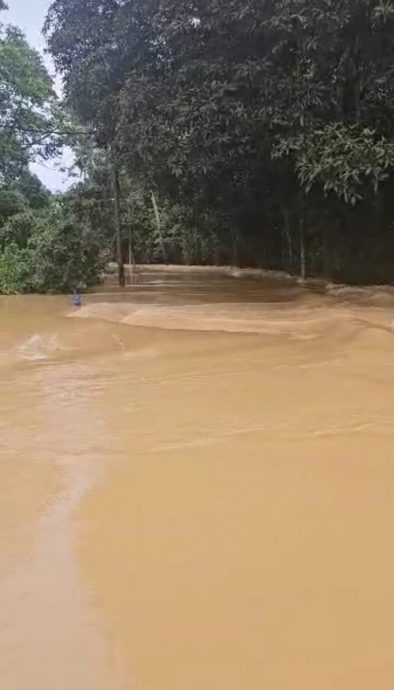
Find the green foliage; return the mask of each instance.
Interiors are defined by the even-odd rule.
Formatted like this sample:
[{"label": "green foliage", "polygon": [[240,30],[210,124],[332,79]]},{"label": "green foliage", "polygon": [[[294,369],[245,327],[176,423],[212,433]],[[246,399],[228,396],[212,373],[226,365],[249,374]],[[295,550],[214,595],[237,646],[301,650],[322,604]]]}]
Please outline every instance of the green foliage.
[{"label": "green foliage", "polygon": [[51,193],[46,189],[37,176],[32,173],[29,169],[23,169],[20,173],[13,181],[13,187],[17,189],[22,195],[26,206],[35,211],[49,208],[51,200]]},{"label": "green foliage", "polygon": [[38,292],[66,292],[72,289],[83,290],[98,281],[99,277],[105,266],[106,256],[101,252],[94,237],[84,228],[77,224],[72,216],[67,215],[61,206],[53,209],[51,213],[39,221],[29,243],[29,252],[32,269],[30,279],[32,288]]},{"label": "green foliage", "polygon": [[16,27],[4,27],[0,24],[0,181],[13,179],[26,169],[29,161],[38,156],[48,158],[56,149],[55,143],[49,135],[54,126],[52,111],[55,101],[51,80],[39,54],[29,46],[21,32]]},{"label": "green foliage", "polygon": [[18,189],[14,189],[6,186],[0,187],[0,224],[6,221],[8,217],[21,212],[25,209],[25,200],[22,194]]},{"label": "green foliage", "polygon": [[26,168],[21,173],[8,183],[0,185],[0,226],[7,221],[8,218],[19,213],[42,210],[49,207],[51,198],[50,193],[43,186],[36,176],[34,175]]},{"label": "green foliage", "polygon": [[0,250],[4,252],[11,246],[16,246],[20,249],[26,249],[29,241],[35,228],[37,221],[36,217],[29,211],[25,211],[11,215],[5,224],[0,227]]},{"label": "green foliage", "polygon": [[73,289],[83,290],[98,281],[109,256],[102,249],[96,237],[79,223],[65,205],[53,204],[50,210],[40,214],[20,213],[11,217],[0,230],[0,293],[8,294],[22,292],[67,292]]},{"label": "green foliage", "polygon": [[[127,203],[130,188],[142,188],[143,206],[134,208],[134,240],[144,254],[153,235],[146,202],[152,189],[157,190],[163,212],[163,234],[178,260],[259,262],[268,267],[298,269],[305,249],[309,270],[333,277],[343,275],[336,257],[353,251],[353,236],[358,238],[360,248],[367,252],[370,229],[388,222],[393,187],[394,91],[394,1],[390,0],[236,0],[194,0],[186,3],[175,0],[136,0],[127,3],[114,0],[54,0],[45,25],[51,54],[64,77],[67,100],[77,117],[96,134],[96,146],[111,150],[123,178],[123,204]],[[364,203],[372,210],[368,223],[357,215],[357,208]],[[124,233],[127,238],[127,211],[123,210]],[[386,274],[393,277],[391,265]]]},{"label": "green foliage", "polygon": [[[29,46],[23,35],[17,28],[0,26],[0,293],[63,291],[78,288],[82,289],[98,280],[104,260],[99,240],[75,213],[70,205],[57,203],[29,168],[29,163],[38,158],[47,158],[55,154],[61,141],[55,131],[58,126],[67,127],[68,121],[57,104],[51,80],[39,54]],[[0,10],[6,7],[0,0]]]},{"label": "green foliage", "polygon": [[295,154],[295,167],[301,184],[308,193],[314,184],[320,184],[326,193],[333,192],[347,203],[349,202],[353,205],[364,197],[367,184],[372,185],[374,192],[378,192],[379,185],[389,177],[390,170],[394,165],[394,144],[383,137],[377,138],[376,132],[367,128],[361,129],[356,125],[345,125],[341,123],[335,123],[320,130],[316,130],[309,134],[303,134],[293,138],[281,140],[273,155],[279,158],[284,155]]},{"label": "green foliage", "polygon": [[30,287],[30,276],[31,272],[30,261],[30,256],[28,251],[20,248],[13,243],[8,245],[4,252],[0,252],[0,294],[17,294],[23,292],[29,291]]}]

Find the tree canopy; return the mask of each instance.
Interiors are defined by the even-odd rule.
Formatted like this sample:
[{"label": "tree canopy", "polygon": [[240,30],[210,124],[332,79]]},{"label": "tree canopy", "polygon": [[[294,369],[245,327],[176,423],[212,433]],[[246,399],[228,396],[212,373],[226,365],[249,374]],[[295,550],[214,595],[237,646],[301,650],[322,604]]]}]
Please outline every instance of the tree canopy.
[{"label": "tree canopy", "polygon": [[30,161],[38,157],[47,158],[53,154],[55,143],[50,135],[54,128],[54,114],[55,96],[50,78],[38,53],[29,46],[20,30],[12,26],[0,26],[0,180],[15,179],[27,166]]},{"label": "tree canopy", "polygon": [[[110,0],[53,0],[44,27],[50,53],[63,80],[68,123],[56,129],[69,131],[83,178],[67,197],[66,209],[85,237],[99,237],[101,246],[113,253],[116,243],[119,263],[123,261],[132,243],[138,260],[148,260],[158,243],[163,245],[171,261],[257,265],[352,282],[393,280],[394,256],[392,202],[394,187],[394,0]],[[55,135],[58,114],[50,80],[40,60],[16,28],[2,28],[0,35],[0,176],[13,182],[4,206],[17,208],[21,201],[16,182],[33,157],[52,155],[59,141]]]},{"label": "tree canopy", "polygon": [[[375,215],[382,212],[383,200],[393,182],[394,6],[392,0],[196,0],[180,3],[175,0],[91,0],[82,4],[76,0],[54,0],[45,23],[49,49],[64,80],[67,101],[79,118],[96,132],[97,146],[111,145],[125,174],[143,181],[173,203],[181,203],[195,219],[210,215],[213,229],[226,226],[230,245],[248,261],[257,248],[272,263],[280,263],[286,250],[293,258],[301,253],[299,228],[304,226],[310,243],[321,256],[323,243],[337,242],[340,228],[345,222],[349,230],[358,214],[350,208],[367,202],[375,208],[374,224],[386,222]],[[332,224],[332,238],[327,239],[326,227]]]},{"label": "tree canopy", "polygon": [[[57,151],[63,137],[59,135],[59,127],[65,119],[57,102],[50,77],[39,54],[30,47],[22,33],[16,27],[0,25],[0,294],[34,290],[39,291],[61,290],[84,286],[95,281],[102,268],[103,256],[95,237],[90,235],[81,218],[76,216],[67,200],[54,198],[31,171],[30,163],[38,159],[45,160],[51,158]],[[0,3],[0,9],[5,9],[5,3]]]}]

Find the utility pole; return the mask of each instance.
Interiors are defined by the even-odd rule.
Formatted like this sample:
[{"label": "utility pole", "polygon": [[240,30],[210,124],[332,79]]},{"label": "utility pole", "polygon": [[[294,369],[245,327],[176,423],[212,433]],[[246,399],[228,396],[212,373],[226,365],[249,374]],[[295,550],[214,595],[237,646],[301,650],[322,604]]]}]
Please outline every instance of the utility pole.
[{"label": "utility pole", "polygon": [[300,276],[302,281],[305,281],[307,277],[306,258],[305,235],[305,230],[304,219],[302,216],[299,223],[300,235]]},{"label": "utility pole", "polygon": [[116,250],[118,269],[118,274],[119,286],[123,288],[125,287],[126,283],[122,246],[122,234],[120,212],[120,196],[119,173],[113,157],[112,158],[111,166],[112,170],[112,181],[114,200],[114,218],[116,233]]},{"label": "utility pole", "polygon": [[128,258],[130,276],[130,285],[134,283],[138,283],[142,282],[142,277],[140,272],[137,266],[134,252],[133,248],[132,225],[132,215],[133,207],[132,203],[129,198],[129,205],[128,203],[129,213],[128,223],[129,227],[128,248],[129,257]]}]

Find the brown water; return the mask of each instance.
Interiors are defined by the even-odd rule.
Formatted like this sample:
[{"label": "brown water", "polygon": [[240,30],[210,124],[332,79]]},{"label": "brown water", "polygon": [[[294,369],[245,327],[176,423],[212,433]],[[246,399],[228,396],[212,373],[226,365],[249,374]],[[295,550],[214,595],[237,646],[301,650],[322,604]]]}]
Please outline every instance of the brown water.
[{"label": "brown water", "polygon": [[356,690],[393,688],[394,557],[392,551],[394,516],[394,297],[389,289],[311,291],[283,279],[232,278],[214,273],[153,273],[123,296],[108,287],[89,297],[83,310],[73,314],[65,297],[0,298],[0,690]]}]

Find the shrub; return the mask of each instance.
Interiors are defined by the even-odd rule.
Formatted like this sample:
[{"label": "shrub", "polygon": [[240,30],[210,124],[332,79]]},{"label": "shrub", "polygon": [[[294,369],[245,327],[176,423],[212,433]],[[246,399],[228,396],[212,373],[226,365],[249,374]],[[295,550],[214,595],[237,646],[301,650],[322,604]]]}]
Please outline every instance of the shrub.
[{"label": "shrub", "polygon": [[38,223],[28,246],[30,255],[32,268],[31,283],[33,290],[39,292],[63,292],[75,289],[84,290],[89,286],[97,283],[107,261],[91,232],[75,223],[73,217],[63,218],[60,209],[56,209],[50,215]]},{"label": "shrub", "polygon": [[42,293],[51,292],[65,292],[75,289],[83,290],[99,281],[108,258],[101,249],[99,241],[91,230],[76,222],[72,214],[60,206],[53,206],[49,213],[35,215],[26,213],[16,215],[0,228],[0,293],[9,294],[33,291]]},{"label": "shrub", "polygon": [[25,249],[21,249],[14,243],[8,246],[4,252],[0,253],[0,293],[5,294],[16,294],[24,292],[28,292],[31,288],[31,264],[29,251]]}]

